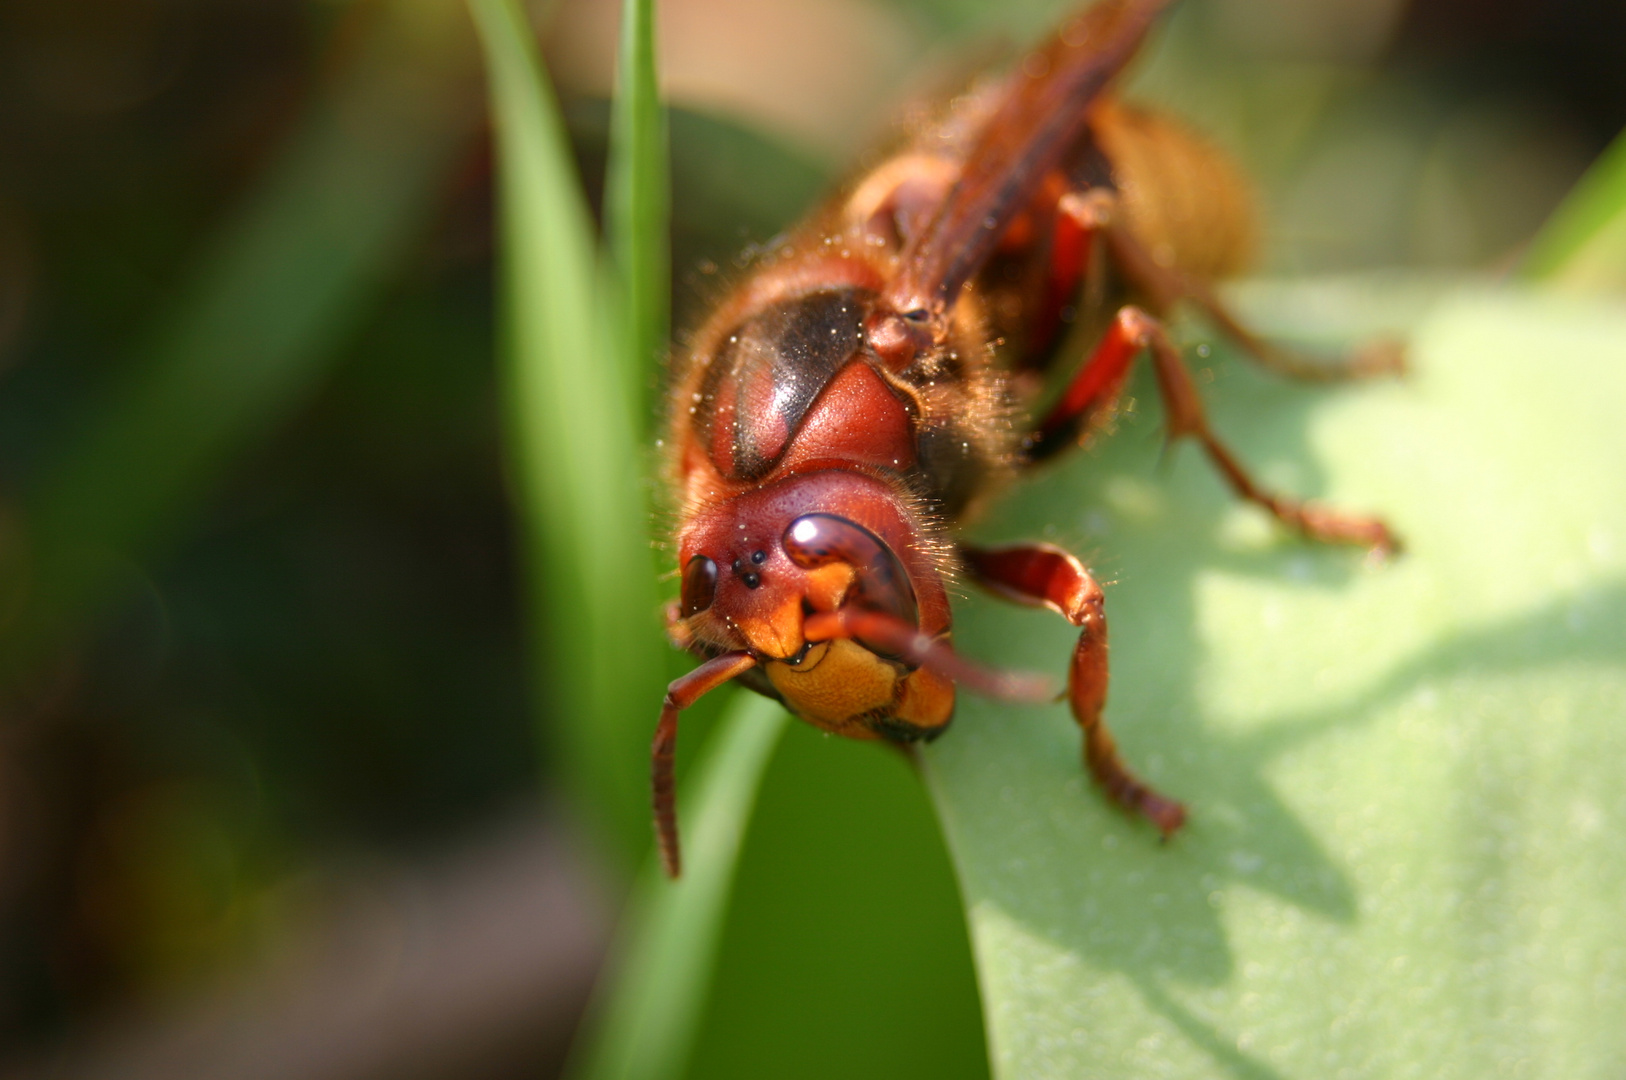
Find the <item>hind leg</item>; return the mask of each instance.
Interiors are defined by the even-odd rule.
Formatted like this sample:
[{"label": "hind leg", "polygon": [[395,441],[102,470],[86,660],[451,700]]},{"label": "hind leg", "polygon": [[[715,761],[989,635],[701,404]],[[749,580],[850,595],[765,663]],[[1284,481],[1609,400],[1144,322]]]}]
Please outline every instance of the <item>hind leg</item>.
[{"label": "hind leg", "polygon": [[1325,382],[1404,374],[1405,367],[1404,347],[1394,339],[1384,338],[1367,342],[1337,357],[1313,358],[1258,337],[1236,318],[1205,281],[1157,261],[1117,218],[1115,199],[1098,189],[1087,193],[1065,195],[1058,203],[1061,219],[1068,227],[1098,238],[1119,275],[1161,315],[1167,315],[1180,301],[1189,301],[1260,367],[1282,376],[1303,381]]},{"label": "hind leg", "polygon": [[1186,436],[1196,440],[1237,496],[1256,505],[1286,525],[1315,541],[1363,546],[1380,555],[1397,552],[1400,546],[1397,536],[1378,518],[1345,513],[1271,492],[1260,486],[1209,426],[1198,392],[1180,355],[1160,323],[1137,307],[1126,306],[1118,312],[1105,336],[1022,447],[1029,462],[1041,461],[1076,443],[1089,421],[1110,409],[1133,361],[1144,352],[1150,357],[1167,417],[1167,437],[1170,442]]}]

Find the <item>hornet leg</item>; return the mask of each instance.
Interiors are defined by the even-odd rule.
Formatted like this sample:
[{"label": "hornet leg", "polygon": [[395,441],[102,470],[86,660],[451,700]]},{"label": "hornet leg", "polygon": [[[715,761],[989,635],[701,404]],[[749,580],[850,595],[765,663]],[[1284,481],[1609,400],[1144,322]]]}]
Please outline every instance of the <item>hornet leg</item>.
[{"label": "hornet leg", "polygon": [[1132,361],[1144,351],[1149,354],[1167,416],[1167,438],[1171,442],[1183,437],[1195,438],[1237,496],[1258,506],[1286,525],[1315,541],[1363,546],[1380,555],[1399,551],[1399,540],[1380,519],[1348,514],[1270,492],[1257,484],[1235,456],[1210,429],[1196,388],[1179,354],[1159,322],[1134,305],[1120,308],[1107,333],[1067,386],[1059,400],[1025,442],[1024,451],[1030,462],[1042,461],[1076,442],[1089,421],[1111,410]]},{"label": "hornet leg", "polygon": [[1067,696],[1072,713],[1083,732],[1083,761],[1089,773],[1107,794],[1121,806],[1150,820],[1166,838],[1180,828],[1186,817],[1182,803],[1162,795],[1134,775],[1123,762],[1102,716],[1108,685],[1107,628],[1102,590],[1077,558],[1051,545],[1038,544],[990,549],[962,547],[960,553],[963,563],[980,584],[1014,602],[1053,609],[1081,630],[1069,670]]},{"label": "hornet leg", "polygon": [[1321,359],[1304,356],[1290,349],[1264,341],[1239,322],[1206,282],[1157,261],[1115,216],[1112,198],[1094,189],[1085,195],[1070,194],[1059,201],[1058,208],[1064,220],[1073,219],[1076,228],[1104,238],[1107,255],[1127,283],[1146,297],[1154,310],[1165,316],[1181,300],[1189,301],[1259,366],[1278,375],[1302,381],[1325,382],[1404,374],[1405,368],[1404,346],[1392,338],[1375,339],[1336,357]]},{"label": "hornet leg", "polygon": [[652,745],[652,789],[654,818],[658,845],[664,870],[669,877],[675,879],[681,874],[681,858],[675,808],[674,761],[679,712],[692,705],[702,696],[755,666],[756,661],[748,652],[723,653],[669,684]]}]

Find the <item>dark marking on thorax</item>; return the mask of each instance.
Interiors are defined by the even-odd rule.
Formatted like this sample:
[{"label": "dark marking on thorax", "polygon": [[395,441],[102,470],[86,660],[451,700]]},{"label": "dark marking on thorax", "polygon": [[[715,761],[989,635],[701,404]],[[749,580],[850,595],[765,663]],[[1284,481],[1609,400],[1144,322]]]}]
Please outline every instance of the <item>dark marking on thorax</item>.
[{"label": "dark marking on thorax", "polygon": [[780,301],[749,317],[723,338],[700,383],[694,428],[715,468],[726,478],[751,481],[764,477],[780,462],[812,404],[834,377],[862,348],[861,323],[873,297],[868,291],[849,287],[811,292]]}]

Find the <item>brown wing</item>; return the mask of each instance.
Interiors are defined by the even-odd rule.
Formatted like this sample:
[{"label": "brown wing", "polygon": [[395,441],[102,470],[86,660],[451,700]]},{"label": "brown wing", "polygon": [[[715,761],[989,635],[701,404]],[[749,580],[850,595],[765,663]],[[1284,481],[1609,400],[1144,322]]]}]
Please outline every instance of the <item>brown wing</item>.
[{"label": "brown wing", "polygon": [[916,236],[901,257],[901,269],[883,296],[881,306],[915,323],[942,326],[954,298],[989,257],[1010,220],[1032,199],[1044,178],[1083,133],[1089,114],[1088,105],[1132,57],[1151,24],[1173,0],[1103,0],[1070,19],[1049,41],[1027,57],[1011,77],[1011,86],[970,150],[958,180],[925,229]]}]

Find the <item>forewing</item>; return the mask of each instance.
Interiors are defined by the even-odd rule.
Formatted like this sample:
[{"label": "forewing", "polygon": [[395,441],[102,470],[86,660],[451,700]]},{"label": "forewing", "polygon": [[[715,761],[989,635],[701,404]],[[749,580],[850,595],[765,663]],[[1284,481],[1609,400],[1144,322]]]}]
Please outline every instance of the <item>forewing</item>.
[{"label": "forewing", "polygon": [[968,155],[958,180],[927,226],[909,244],[902,255],[902,268],[885,295],[885,306],[914,320],[929,319],[941,325],[961,288],[988,259],[1010,220],[1033,198],[1043,180],[1086,129],[1090,104],[1132,57],[1152,23],[1174,0],[1102,0],[1071,19],[1012,73],[1003,101],[988,120]]}]

